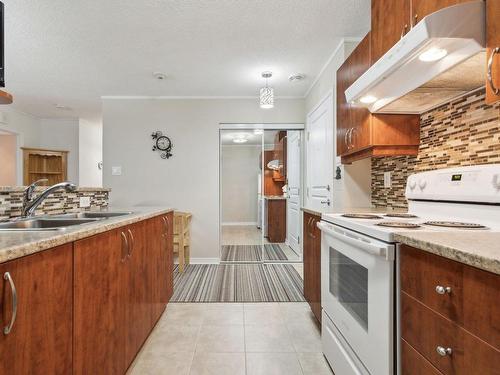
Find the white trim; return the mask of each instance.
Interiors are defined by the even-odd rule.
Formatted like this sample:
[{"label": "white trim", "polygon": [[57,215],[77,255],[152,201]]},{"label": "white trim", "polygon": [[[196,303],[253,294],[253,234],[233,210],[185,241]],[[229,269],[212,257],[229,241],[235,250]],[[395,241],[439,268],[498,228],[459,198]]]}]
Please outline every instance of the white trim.
[{"label": "white trim", "polygon": [[347,41],[349,43],[358,42],[358,43],[363,39],[361,38],[356,38],[358,37],[350,38],[352,37],[348,37],[346,38],[342,38],[337,46],[324,64],[307,90],[302,98],[306,98],[310,93],[313,88],[317,83],[328,66],[331,63],[335,56],[344,45]]},{"label": "white trim", "polygon": [[251,130],[255,129],[272,130],[302,130],[306,127],[304,123],[219,123],[219,130]]},{"label": "white trim", "polygon": [[[310,119],[309,118],[331,95],[332,98],[332,103],[333,101],[333,97],[334,93],[333,89],[330,89],[319,101],[307,114],[306,117],[306,119]],[[334,114],[334,123],[335,121],[335,112]],[[307,125],[306,128],[307,130]]]},{"label": "white trim", "polygon": [[190,264],[219,264],[220,262],[220,258],[190,258]]},{"label": "white trim", "polygon": [[222,222],[221,225],[224,226],[256,226],[257,224],[257,222]]},{"label": "white trim", "polygon": [[[115,96],[112,95],[108,96],[101,96],[101,99],[106,100],[207,100],[230,99],[240,100],[243,99],[259,99],[259,96],[139,96],[127,95],[121,96]],[[304,99],[304,96],[275,96],[275,99]]]}]

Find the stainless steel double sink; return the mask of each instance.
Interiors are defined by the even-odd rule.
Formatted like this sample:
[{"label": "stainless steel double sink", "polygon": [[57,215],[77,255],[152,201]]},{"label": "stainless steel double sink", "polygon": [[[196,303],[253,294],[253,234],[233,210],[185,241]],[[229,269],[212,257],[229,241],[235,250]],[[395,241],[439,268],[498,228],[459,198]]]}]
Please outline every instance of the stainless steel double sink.
[{"label": "stainless steel double sink", "polygon": [[19,219],[6,222],[0,223],[0,231],[39,231],[64,230],[69,227],[96,222],[105,219],[133,214],[130,212],[120,212],[100,211],[92,212],[86,212],[72,213],[57,215],[48,215],[23,219]]}]

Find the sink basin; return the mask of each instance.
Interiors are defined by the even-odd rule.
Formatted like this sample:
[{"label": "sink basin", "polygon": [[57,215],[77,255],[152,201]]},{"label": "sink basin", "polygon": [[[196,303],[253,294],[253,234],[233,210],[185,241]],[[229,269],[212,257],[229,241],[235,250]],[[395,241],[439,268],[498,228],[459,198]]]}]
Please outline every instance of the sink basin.
[{"label": "sink basin", "polygon": [[96,211],[87,211],[89,212],[70,213],[66,214],[56,215],[53,217],[60,218],[66,218],[87,219],[102,219],[123,216],[131,214],[133,212],[116,212]]},{"label": "sink basin", "polygon": [[45,217],[41,218],[32,218],[15,221],[0,223],[0,231],[37,231],[60,230],[64,230],[68,227],[78,225],[95,222],[101,219],[96,218],[50,218]]}]

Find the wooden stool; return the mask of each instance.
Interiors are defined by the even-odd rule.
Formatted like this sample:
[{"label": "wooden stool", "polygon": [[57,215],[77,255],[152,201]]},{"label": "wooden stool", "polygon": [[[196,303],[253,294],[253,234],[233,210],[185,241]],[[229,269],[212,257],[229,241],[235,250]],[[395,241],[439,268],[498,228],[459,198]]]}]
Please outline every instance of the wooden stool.
[{"label": "wooden stool", "polygon": [[178,253],[179,269],[180,273],[184,271],[185,265],[189,265],[190,259],[190,232],[189,227],[191,220],[192,215],[190,213],[174,211],[174,237],[173,239],[174,253]]}]

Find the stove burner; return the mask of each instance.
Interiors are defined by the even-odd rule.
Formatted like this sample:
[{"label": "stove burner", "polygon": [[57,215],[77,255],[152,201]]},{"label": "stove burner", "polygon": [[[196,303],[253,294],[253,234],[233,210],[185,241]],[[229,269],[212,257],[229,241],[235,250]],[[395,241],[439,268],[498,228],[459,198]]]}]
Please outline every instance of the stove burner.
[{"label": "stove burner", "polygon": [[423,223],[426,225],[454,228],[469,229],[482,229],[486,228],[484,225],[473,223],[456,222],[446,221],[430,221]]},{"label": "stove burner", "polygon": [[420,225],[419,224],[400,222],[381,222],[376,224],[376,225],[386,227],[400,228],[411,229],[415,229],[420,227]]},{"label": "stove burner", "polygon": [[386,217],[403,218],[418,218],[418,216],[412,214],[404,213],[389,213],[391,214],[387,214],[383,215]]},{"label": "stove burner", "polygon": [[379,215],[367,214],[358,214],[352,213],[350,214],[342,214],[342,216],[348,218],[367,219],[380,219],[383,217],[377,216]]}]

